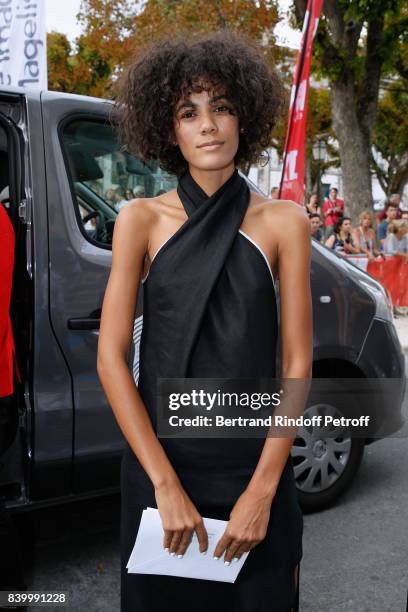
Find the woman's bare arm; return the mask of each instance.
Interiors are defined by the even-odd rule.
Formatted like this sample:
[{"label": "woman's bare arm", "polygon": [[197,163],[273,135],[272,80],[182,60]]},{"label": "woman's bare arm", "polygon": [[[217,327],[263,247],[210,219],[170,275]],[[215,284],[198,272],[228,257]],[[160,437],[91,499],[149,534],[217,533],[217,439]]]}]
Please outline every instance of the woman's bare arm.
[{"label": "woman's bare arm", "polygon": [[376,233],[372,228],[371,232],[371,236],[373,240],[373,253],[375,257],[379,256],[380,254],[383,258],[384,256],[383,252],[379,251]]},{"label": "woman's bare arm", "polygon": [[97,371],[104,390],[121,430],[155,487],[166,481],[176,480],[175,473],[154,433],[151,423],[128,366],[128,359],[133,330],[136,304],[144,256],[147,250],[149,219],[149,211],[136,200],[122,208],[115,223],[112,246],[112,266],[103,301],[97,357]]},{"label": "woman's bare arm", "polygon": [[[278,246],[279,291],[280,299],[281,362],[281,379],[295,379],[292,385],[288,384],[288,391],[298,403],[308,391],[308,384],[303,382],[311,378],[312,372],[313,350],[312,307],[310,280],[311,244],[308,220],[298,205],[291,203],[285,213],[287,221],[286,225],[282,224],[283,231]],[[267,496],[273,495],[277,487],[295,437],[267,437],[259,462],[249,485],[250,490],[257,490]]]},{"label": "woman's bare arm", "polygon": [[[296,411],[302,414],[309,388],[309,383],[312,373],[313,344],[312,323],[312,305],[310,283],[311,244],[309,222],[303,209],[293,203],[282,203],[279,220],[273,209],[270,210],[270,234],[277,228],[281,228],[278,243],[278,257],[282,354],[282,379],[294,379],[291,384],[284,386],[289,393],[288,402],[289,406],[288,413],[292,417],[294,404]],[[297,432],[292,435],[285,432],[285,437],[267,437],[256,468],[246,489],[234,505],[227,528],[217,545],[214,554],[218,557],[225,552],[225,561],[230,562],[233,557],[240,558],[242,554],[257,545],[265,536],[272,502]]]},{"label": "woman's bare arm", "polygon": [[97,360],[97,371],[106,396],[122,432],[153,484],[157,503],[164,529],[164,546],[173,554],[184,554],[194,529],[197,533],[201,551],[206,550],[208,543],[206,531],[201,517],[183,489],[179,479],[153,429],[152,424],[128,366],[129,351],[132,338],[137,297],[144,256],[148,249],[149,227],[152,222],[152,214],[141,200],[134,200],[121,209],[115,224],[112,246],[112,267],[105,293],[102,310]]},{"label": "woman's bare arm", "polygon": [[354,245],[358,250],[357,252],[365,253],[367,254],[368,253],[368,249],[362,246],[359,233],[358,228],[353,228],[351,233]]}]

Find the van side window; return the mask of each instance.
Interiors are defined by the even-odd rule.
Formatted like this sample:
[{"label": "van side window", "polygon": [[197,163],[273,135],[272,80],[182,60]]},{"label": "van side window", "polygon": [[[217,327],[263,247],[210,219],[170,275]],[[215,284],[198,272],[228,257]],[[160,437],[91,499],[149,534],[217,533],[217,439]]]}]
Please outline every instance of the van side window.
[{"label": "van side window", "polygon": [[143,163],[135,157],[123,152],[112,124],[94,119],[82,118],[72,120],[63,127],[62,136],[67,168],[71,181],[78,222],[82,233],[92,242],[105,245],[111,245],[115,219],[121,207],[134,198],[153,197],[175,187],[175,178],[164,173],[159,167],[157,162]]}]

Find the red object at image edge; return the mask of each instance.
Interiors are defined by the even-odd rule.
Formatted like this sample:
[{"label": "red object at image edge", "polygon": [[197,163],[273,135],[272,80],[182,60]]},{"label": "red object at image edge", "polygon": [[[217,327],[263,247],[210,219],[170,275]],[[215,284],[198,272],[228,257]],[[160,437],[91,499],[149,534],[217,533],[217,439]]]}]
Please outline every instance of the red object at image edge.
[{"label": "red object at image edge", "polygon": [[10,304],[14,263],[14,258],[15,236],[13,226],[3,205],[0,202],[0,276],[1,280],[0,285],[0,397],[11,395],[14,391],[13,368],[13,364],[15,366],[16,374],[18,381],[21,382],[21,376],[16,359],[13,333],[10,315]]}]

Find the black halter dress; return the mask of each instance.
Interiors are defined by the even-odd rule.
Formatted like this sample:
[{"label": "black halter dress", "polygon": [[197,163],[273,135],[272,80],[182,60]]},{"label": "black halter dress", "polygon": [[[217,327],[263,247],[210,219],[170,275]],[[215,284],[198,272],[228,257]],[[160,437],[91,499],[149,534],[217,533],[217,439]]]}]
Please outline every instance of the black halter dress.
[{"label": "black halter dress", "polygon": [[[156,431],[156,378],[275,378],[278,331],[277,303],[274,281],[268,260],[258,246],[240,229],[250,198],[248,186],[235,169],[233,175],[209,198],[187,171],[179,180],[178,193],[188,216],[186,222],[162,246],[153,259],[143,291],[143,327],[140,344],[140,366],[138,388]],[[287,612],[295,607],[298,596],[294,579],[294,569],[302,557],[303,520],[297,497],[291,455],[287,460],[272,506],[266,537],[250,553],[234,584],[194,579],[126,573],[126,565],[135,541],[143,507],[157,507],[153,485],[128,444],[123,455],[121,478],[122,509],[121,520],[121,612],[160,612],[167,606],[179,612]],[[236,500],[245,489],[255,469],[265,441],[261,438],[160,438],[161,442],[185,489],[202,516],[227,520]]]}]

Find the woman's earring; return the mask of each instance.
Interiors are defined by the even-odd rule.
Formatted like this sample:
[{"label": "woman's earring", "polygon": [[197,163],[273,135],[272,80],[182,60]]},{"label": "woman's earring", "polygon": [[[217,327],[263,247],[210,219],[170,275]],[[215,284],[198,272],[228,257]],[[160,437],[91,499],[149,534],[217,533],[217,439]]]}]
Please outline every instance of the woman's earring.
[{"label": "woman's earring", "polygon": [[240,133],[244,133],[244,128],[240,128]]}]

